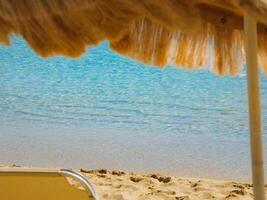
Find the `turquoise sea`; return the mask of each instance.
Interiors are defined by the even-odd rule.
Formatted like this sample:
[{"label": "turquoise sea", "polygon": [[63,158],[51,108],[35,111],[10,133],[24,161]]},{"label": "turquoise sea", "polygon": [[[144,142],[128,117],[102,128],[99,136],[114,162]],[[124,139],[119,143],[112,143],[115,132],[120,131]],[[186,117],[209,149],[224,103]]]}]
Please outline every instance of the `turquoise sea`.
[{"label": "turquoise sea", "polygon": [[[152,66],[146,66],[140,63],[115,54],[110,50],[107,42],[103,42],[98,47],[89,48],[85,55],[78,59],[68,59],[61,57],[54,57],[46,60],[36,56],[22,39],[14,37],[12,45],[8,47],[0,46],[0,164],[12,164],[25,165],[100,168],[120,169],[129,171],[148,172],[154,171],[181,176],[249,180],[250,176],[250,161],[247,110],[246,76],[244,71],[236,77],[218,77],[208,70],[194,71],[189,71],[168,66],[162,70]],[[267,78],[261,77],[262,126],[264,134],[264,142],[267,146]],[[267,155],[266,146],[265,151],[265,159],[267,162]]]}]

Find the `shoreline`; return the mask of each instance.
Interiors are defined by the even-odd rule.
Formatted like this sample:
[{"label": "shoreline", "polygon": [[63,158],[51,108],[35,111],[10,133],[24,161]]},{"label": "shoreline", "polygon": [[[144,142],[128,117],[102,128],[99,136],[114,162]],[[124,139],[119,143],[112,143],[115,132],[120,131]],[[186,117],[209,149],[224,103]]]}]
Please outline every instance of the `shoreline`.
[{"label": "shoreline", "polygon": [[[186,178],[174,176],[170,176],[158,173],[141,173],[127,172],[115,170],[99,169],[89,169],[83,168],[74,170],[86,176],[93,186],[101,199],[114,200],[182,200],[213,199],[234,199],[251,200],[253,199],[252,188],[252,184],[247,182],[224,180],[197,178]],[[41,168],[43,167],[24,167],[22,168],[31,169],[52,169],[57,167]],[[19,168],[23,166],[16,165],[0,165],[0,168],[5,167]],[[267,193],[267,184],[265,187]]]},{"label": "shoreline", "polygon": [[[0,135],[2,139],[0,144],[1,154],[1,163],[8,164],[16,164],[24,166],[60,166],[66,168],[71,167],[76,169],[89,167],[96,169],[107,168],[117,170],[131,171],[142,173],[156,172],[183,177],[197,177],[224,180],[228,180],[251,181],[251,168],[248,139],[241,137],[218,137],[215,135],[204,135],[165,133],[127,132],[125,130],[119,131],[106,129],[96,130],[81,128],[74,129],[60,127],[40,126],[35,125],[26,128],[20,125],[11,126],[7,129],[1,125],[0,130]],[[265,156],[267,161],[267,149],[265,149]],[[266,136],[263,142],[267,142]],[[267,170],[267,164],[265,164],[265,170]]]}]

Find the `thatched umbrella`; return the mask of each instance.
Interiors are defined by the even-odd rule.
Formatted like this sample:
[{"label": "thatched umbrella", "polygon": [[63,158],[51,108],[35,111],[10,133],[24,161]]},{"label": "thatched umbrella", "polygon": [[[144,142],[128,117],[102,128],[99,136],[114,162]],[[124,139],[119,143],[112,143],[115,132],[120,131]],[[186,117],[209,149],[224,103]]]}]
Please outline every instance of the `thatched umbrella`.
[{"label": "thatched umbrella", "polygon": [[262,72],[267,75],[267,6],[263,0],[141,0],[0,0],[0,43],[9,44],[11,34],[14,33],[22,36],[38,55],[45,57],[61,54],[65,56],[76,57],[80,56],[89,45],[95,45],[104,40],[108,40],[112,49],[119,53],[140,61],[162,67],[169,63],[190,69],[205,67],[209,67],[216,73],[220,75],[228,74],[233,76],[239,72],[246,57],[247,69],[251,150],[254,193],[255,199],[260,200],[264,199],[264,184],[263,161],[261,134],[258,76],[258,57]]}]

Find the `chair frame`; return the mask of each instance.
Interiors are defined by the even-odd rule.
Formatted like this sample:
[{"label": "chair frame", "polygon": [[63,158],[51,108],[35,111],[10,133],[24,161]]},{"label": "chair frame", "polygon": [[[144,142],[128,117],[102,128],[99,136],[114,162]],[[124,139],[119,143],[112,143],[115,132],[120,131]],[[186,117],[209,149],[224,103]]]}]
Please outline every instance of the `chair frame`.
[{"label": "chair frame", "polygon": [[[3,173],[19,173],[17,174],[24,173],[42,173],[47,174],[52,173],[50,174],[55,174],[55,173],[60,175],[70,177],[75,179],[81,182],[85,187],[87,191],[88,191],[88,196],[91,195],[96,199],[94,200],[99,200],[98,196],[96,192],[91,184],[87,179],[86,177],[81,174],[70,169],[40,169],[36,168],[30,169],[32,168],[25,168],[15,167],[13,168],[0,168],[0,174]],[[92,193],[90,194],[89,194],[90,191]]]}]

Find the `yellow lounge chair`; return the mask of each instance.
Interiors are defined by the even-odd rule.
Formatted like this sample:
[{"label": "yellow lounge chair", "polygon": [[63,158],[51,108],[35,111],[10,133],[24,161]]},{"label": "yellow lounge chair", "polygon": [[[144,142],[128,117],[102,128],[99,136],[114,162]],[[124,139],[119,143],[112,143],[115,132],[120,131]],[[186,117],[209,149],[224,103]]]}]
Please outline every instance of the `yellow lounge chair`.
[{"label": "yellow lounge chair", "polygon": [[0,199],[3,200],[99,200],[92,186],[86,178],[80,174],[70,170],[65,169],[55,170],[48,170],[44,171],[40,170],[36,170],[9,168],[0,169]]}]

